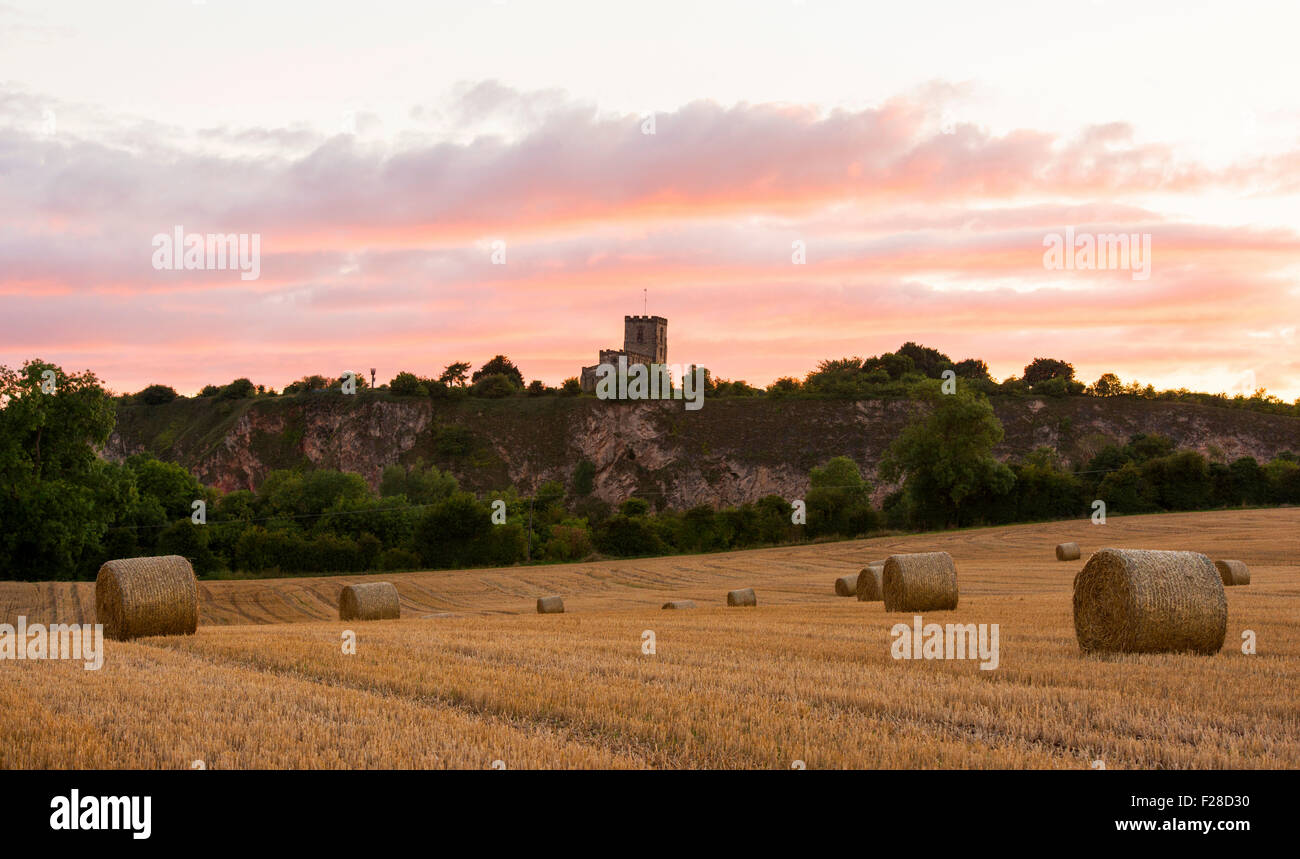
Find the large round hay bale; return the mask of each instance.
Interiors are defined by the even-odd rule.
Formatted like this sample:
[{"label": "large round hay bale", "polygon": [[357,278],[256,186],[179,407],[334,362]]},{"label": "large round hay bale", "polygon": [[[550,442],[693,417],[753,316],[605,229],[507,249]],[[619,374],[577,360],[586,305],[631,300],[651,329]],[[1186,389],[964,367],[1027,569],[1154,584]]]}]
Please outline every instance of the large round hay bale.
[{"label": "large round hay bale", "polygon": [[665,610],[675,610],[692,609],[696,608],[696,604],[691,600],[677,600],[664,603],[661,608]]},{"label": "large round hay bale", "polygon": [[1073,600],[1076,635],[1082,651],[1143,653],[1148,652],[1191,651],[1210,655],[1220,650],[1225,640],[1227,616],[1226,598],[1218,571],[1205,555],[1189,552],[1121,549],[1107,548],[1095,553],[1075,578]]},{"label": "large round hay bale", "polygon": [[1248,566],[1240,560],[1216,560],[1214,563],[1224,586],[1248,585],[1250,581],[1250,575]]},{"label": "large round hay bale", "polygon": [[757,604],[755,591],[751,588],[730,590],[727,595],[727,606],[756,606]]},{"label": "large round hay bale", "polygon": [[1076,542],[1069,542],[1058,544],[1055,550],[1057,561],[1071,561],[1080,559],[1081,555],[1080,548]]},{"label": "large round hay bale", "polygon": [[958,586],[955,565],[950,555],[944,552],[891,555],[885,562],[882,574],[882,590],[886,611],[919,611],[956,609],[958,601]]},{"label": "large round hay bale", "polygon": [[850,597],[855,595],[857,586],[858,574],[849,574],[837,578],[835,582],[835,595],[842,597]]},{"label": "large round hay bale", "polygon": [[883,577],[884,561],[871,563],[859,573],[855,587],[856,596],[859,601],[883,601]]},{"label": "large round hay bale", "polygon": [[111,560],[102,565],[96,578],[96,622],[103,625],[105,635],[114,640],[126,640],[142,636],[189,634],[195,633],[198,619],[198,594],[196,578],[189,562],[185,557],[173,555]]},{"label": "large round hay bale", "polygon": [[562,597],[555,595],[538,598],[536,606],[538,614],[557,613],[565,613]]},{"label": "large round hay bale", "polygon": [[339,620],[371,620],[396,619],[400,617],[400,602],[397,589],[391,582],[369,582],[345,586],[340,594],[339,601]]}]

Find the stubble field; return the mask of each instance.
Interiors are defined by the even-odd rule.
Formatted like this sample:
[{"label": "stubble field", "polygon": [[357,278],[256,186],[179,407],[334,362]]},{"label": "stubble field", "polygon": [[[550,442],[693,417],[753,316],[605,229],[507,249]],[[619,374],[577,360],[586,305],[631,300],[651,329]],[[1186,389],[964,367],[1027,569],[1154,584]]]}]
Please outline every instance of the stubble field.
[{"label": "stubble field", "polygon": [[[103,669],[86,672],[79,662],[0,661],[0,767],[190,768],[199,760],[208,768],[507,767],[789,768],[894,767],[1129,768],[1300,767],[1300,509],[1111,517],[1106,525],[1052,523],[697,556],[507,569],[200,583],[200,628],[195,636],[107,643]],[[1218,655],[1083,656],[1075,643],[1070,603],[1072,579],[1092,551],[1105,546],[1193,550],[1249,563],[1253,584],[1229,589],[1226,647]],[[974,661],[894,660],[889,628],[913,617],[833,594],[833,579],[896,551],[950,551],[957,564],[962,597],[957,611],[925,613],[926,622],[999,624],[999,666],[987,672]],[[0,583],[0,609],[36,622],[93,621],[93,583]],[[338,622],[335,601],[342,585],[364,580],[392,580],[402,596],[401,621]],[[757,589],[758,608],[725,608],[725,591],[746,585]],[[538,616],[532,607],[537,596],[563,594],[567,614]],[[1053,546],[1076,539],[1085,553],[1079,562],[1056,562]],[[661,611],[667,599],[694,599],[697,610]],[[342,653],[343,631],[357,633],[356,655]],[[1256,655],[1241,653],[1246,629],[1257,637]],[[646,630],[654,632],[655,654],[642,653]]]}]

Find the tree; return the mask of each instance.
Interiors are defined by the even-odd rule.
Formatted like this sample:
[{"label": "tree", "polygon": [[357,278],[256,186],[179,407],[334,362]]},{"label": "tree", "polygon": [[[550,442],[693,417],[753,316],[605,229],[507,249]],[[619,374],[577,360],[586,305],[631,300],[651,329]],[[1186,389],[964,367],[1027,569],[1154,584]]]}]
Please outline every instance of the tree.
[{"label": "tree", "polygon": [[863,369],[868,372],[877,369],[883,369],[888,375],[890,379],[896,381],[901,379],[906,375],[917,370],[915,363],[909,355],[898,353],[885,353],[877,357],[869,359],[863,363]]},{"label": "tree", "polygon": [[664,543],[655,532],[647,519],[639,516],[633,517],[619,514],[612,517],[596,529],[593,542],[600,551],[606,554],[623,557],[652,555],[660,553],[664,550]]},{"label": "tree", "polygon": [[1205,457],[1197,451],[1187,450],[1150,460],[1141,466],[1142,477],[1148,488],[1148,496],[1165,510],[1192,510],[1211,506],[1213,487]]},{"label": "tree", "polygon": [[463,387],[465,386],[471,366],[470,362],[454,362],[446,367],[439,377],[439,381],[449,386],[453,385]]},{"label": "tree", "polygon": [[1286,504],[1300,502],[1300,465],[1279,455],[1262,468],[1268,484],[1269,500],[1274,503]]},{"label": "tree", "polygon": [[330,386],[330,380],[318,374],[313,374],[302,378],[285,386],[283,394],[294,394],[319,390],[327,390]]},{"label": "tree", "polygon": [[1159,434],[1137,434],[1131,437],[1125,449],[1129,456],[1135,461],[1140,464],[1152,459],[1168,456],[1174,453],[1176,448],[1175,442],[1169,437]]},{"label": "tree", "polygon": [[957,377],[975,380],[990,380],[989,370],[986,362],[980,359],[968,358],[956,363],[953,368]]},{"label": "tree", "polygon": [[867,530],[874,524],[874,513],[870,505],[870,484],[863,479],[856,463],[848,457],[839,456],[810,471],[810,487],[806,496],[809,533],[815,535],[837,533],[846,536],[854,536]]},{"label": "tree", "polygon": [[915,370],[930,378],[940,378],[944,370],[953,368],[953,363],[949,357],[940,351],[909,341],[899,348],[895,354],[908,357],[912,360]]},{"label": "tree", "polygon": [[233,381],[221,389],[218,398],[222,400],[235,400],[248,398],[254,396],[255,392],[255,387],[251,380],[244,378],[240,378]]},{"label": "tree", "polygon": [[1268,481],[1263,470],[1254,457],[1246,456],[1233,461],[1228,467],[1232,475],[1234,493],[1238,495],[1243,503],[1251,505],[1258,505],[1266,502],[1268,494]]},{"label": "tree", "polygon": [[1087,471],[1096,474],[1108,473],[1117,470],[1132,461],[1132,455],[1127,449],[1112,443],[1108,443],[1097,452],[1087,464]]},{"label": "tree", "polygon": [[772,382],[766,389],[769,396],[786,396],[797,394],[801,389],[801,384],[798,380],[791,377],[781,377]]},{"label": "tree", "polygon": [[1157,508],[1147,494],[1140,468],[1130,461],[1119,469],[1106,474],[1099,485],[1097,491],[1098,498],[1104,501],[1109,511],[1128,513],[1148,512]]},{"label": "tree", "polygon": [[92,372],[66,373],[55,365],[34,358],[17,371],[0,365],[0,523],[0,578],[30,580],[75,578],[100,553],[100,542],[112,519],[112,508],[101,501],[131,493],[130,483],[112,480],[121,473],[104,467],[97,459],[96,452],[106,441],[115,423],[115,405]]},{"label": "tree", "polygon": [[578,462],[573,472],[572,485],[574,494],[578,496],[587,496],[593,491],[596,468],[593,462],[584,458]]},{"label": "tree", "polygon": [[1117,375],[1113,373],[1108,372],[1101,375],[1089,390],[1089,393],[1098,397],[1113,397],[1124,393],[1124,385]]},{"label": "tree", "polygon": [[169,386],[158,384],[153,384],[140,391],[135,395],[137,400],[146,405],[153,406],[165,404],[175,400],[178,396],[177,392]]},{"label": "tree", "polygon": [[516,521],[495,527],[491,521],[491,511],[467,492],[456,492],[448,498],[434,505],[417,521],[413,539],[414,545],[424,563],[432,567],[462,567],[485,563],[508,564],[523,558],[524,550],[523,530]]},{"label": "tree", "polygon": [[759,499],[754,505],[758,520],[757,524],[761,542],[776,543],[792,538],[795,527],[791,521],[793,507],[789,501],[777,495],[771,494]]},{"label": "tree", "polygon": [[719,514],[709,504],[698,504],[682,513],[679,548],[683,550],[693,552],[703,552],[726,548],[726,537],[720,530]]},{"label": "tree", "polygon": [[807,375],[804,381],[804,388],[819,393],[834,395],[856,395],[859,390],[863,366],[863,359],[855,357],[819,361],[817,369]]},{"label": "tree", "polygon": [[548,560],[565,562],[581,560],[592,552],[592,544],[587,529],[578,523],[563,523],[552,528],[550,539],[543,545],[540,554]]},{"label": "tree", "polygon": [[425,505],[448,498],[458,490],[458,483],[455,477],[448,472],[441,471],[435,466],[419,460],[409,469],[399,464],[390,465],[383,470],[380,485],[380,497],[385,498],[403,495],[409,503],[417,505]]},{"label": "tree", "polygon": [[619,508],[619,514],[623,516],[632,517],[643,517],[649,515],[650,509],[650,503],[645,499],[635,497],[631,497],[622,502]]},{"label": "tree", "polygon": [[428,396],[428,391],[415,374],[405,371],[400,371],[392,380],[389,385],[389,392],[397,396]]},{"label": "tree", "polygon": [[1061,360],[1046,358],[1036,358],[1024,368],[1023,382],[1030,387],[1058,378],[1064,379],[1067,383],[1074,380],[1074,369],[1072,365]]},{"label": "tree", "polygon": [[887,450],[880,472],[885,480],[903,479],[905,492],[914,514],[922,523],[947,526],[966,524],[978,520],[977,502],[982,495],[1000,495],[1010,491],[1015,478],[1008,467],[993,458],[992,449],[1004,437],[1004,430],[985,397],[969,390],[960,390],[951,396],[928,391],[923,394],[932,407],[929,415],[911,423]]},{"label": "tree", "polygon": [[198,394],[199,397],[210,397],[217,396],[221,390],[218,386],[212,384],[208,384],[201,389]]},{"label": "tree", "polygon": [[177,520],[162,531],[158,541],[158,551],[163,554],[173,554],[188,558],[197,575],[204,575],[219,569],[221,564],[209,545],[212,531],[209,526],[195,524],[189,518]]},{"label": "tree", "polygon": [[504,375],[518,389],[524,389],[524,380],[521,372],[505,355],[497,355],[483,365],[472,375],[471,382],[477,382],[484,378],[495,375]]},{"label": "tree", "polygon": [[564,380],[561,389],[562,396],[578,396],[581,392],[581,383],[577,377],[571,377]]},{"label": "tree", "polygon": [[150,454],[138,454],[126,459],[126,466],[133,473],[140,497],[144,499],[155,499],[162,510],[167,523],[182,519],[188,520],[191,515],[193,501],[205,498],[205,488],[188,470],[177,464],[158,460]]},{"label": "tree", "polygon": [[1053,448],[1040,447],[1027,456],[1024,463],[1014,468],[1015,482],[1015,497],[1014,521],[1028,521],[1066,518],[1087,509],[1083,483],[1075,475],[1063,469],[1057,452]]}]

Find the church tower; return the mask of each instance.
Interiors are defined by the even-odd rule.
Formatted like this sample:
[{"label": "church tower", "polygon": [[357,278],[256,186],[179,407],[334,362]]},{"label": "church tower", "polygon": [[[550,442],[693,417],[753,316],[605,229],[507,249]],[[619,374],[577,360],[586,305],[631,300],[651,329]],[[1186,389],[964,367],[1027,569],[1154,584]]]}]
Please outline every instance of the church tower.
[{"label": "church tower", "polygon": [[625,336],[623,349],[629,356],[629,362],[634,363],[631,356],[640,356],[645,363],[667,364],[667,343],[666,334],[667,318],[659,316],[630,316],[625,316]]}]

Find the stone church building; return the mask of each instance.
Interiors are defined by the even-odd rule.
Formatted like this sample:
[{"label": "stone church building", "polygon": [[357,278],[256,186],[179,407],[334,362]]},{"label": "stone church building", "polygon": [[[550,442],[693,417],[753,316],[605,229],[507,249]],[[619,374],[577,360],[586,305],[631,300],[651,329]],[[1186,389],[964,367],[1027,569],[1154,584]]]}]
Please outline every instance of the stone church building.
[{"label": "stone church building", "polygon": [[628,367],[638,364],[667,364],[666,328],[668,319],[658,316],[630,316],[625,316],[624,324],[625,328],[623,349],[600,349],[597,365],[582,368],[581,379],[581,388],[584,392],[595,393],[598,367],[603,364],[617,366],[619,357],[626,356]]}]

